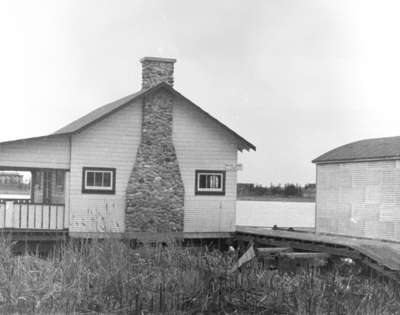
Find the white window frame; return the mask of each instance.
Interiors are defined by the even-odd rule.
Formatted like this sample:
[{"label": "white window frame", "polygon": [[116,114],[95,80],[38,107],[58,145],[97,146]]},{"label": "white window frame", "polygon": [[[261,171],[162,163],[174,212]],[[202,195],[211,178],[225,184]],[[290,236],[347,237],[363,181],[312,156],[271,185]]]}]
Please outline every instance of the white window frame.
[{"label": "white window frame", "polygon": [[[196,170],[195,173],[195,194],[198,195],[225,195],[225,183],[226,173],[225,171],[213,170]],[[201,188],[200,185],[200,178],[202,175],[209,176],[218,176],[220,179],[220,188]]]},{"label": "white window frame", "polygon": [[[115,168],[109,168],[89,167],[85,167],[83,168],[82,177],[82,193],[86,193],[113,194],[115,193]],[[87,180],[88,182],[88,175],[89,173],[93,173],[94,178],[93,179],[95,184],[95,181],[96,173],[100,173],[103,174],[102,179],[104,185],[104,175],[105,173],[110,174],[110,186],[104,186],[88,185]]]}]

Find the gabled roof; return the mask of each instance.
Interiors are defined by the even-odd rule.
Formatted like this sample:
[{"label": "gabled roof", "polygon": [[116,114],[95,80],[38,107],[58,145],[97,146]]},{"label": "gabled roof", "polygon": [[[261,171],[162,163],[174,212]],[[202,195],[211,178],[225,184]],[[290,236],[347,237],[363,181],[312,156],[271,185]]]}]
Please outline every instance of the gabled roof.
[{"label": "gabled roof", "polygon": [[400,158],[400,135],[395,137],[390,137],[370,139],[361,140],[344,145],[327,152],[312,161],[314,163],[332,163],[368,160],[374,160],[393,159]]},{"label": "gabled roof", "polygon": [[119,109],[124,105],[128,104],[131,101],[144,94],[143,91],[139,91],[139,92],[132,94],[113,102],[100,107],[94,110],[74,121],[70,123],[53,133],[54,134],[68,134],[77,132],[89,125],[110,114]]},{"label": "gabled roof", "polygon": [[6,143],[18,141],[27,141],[35,139],[52,137],[64,135],[70,135],[80,131],[86,128],[92,124],[108,116],[139,98],[151,93],[161,88],[166,89],[175,95],[184,99],[190,103],[196,109],[216,122],[236,138],[238,142],[238,148],[240,151],[244,150],[256,150],[255,146],[243,138],[231,129],[203,110],[198,106],[178,92],[171,86],[163,82],[162,82],[153,87],[133,94],[132,94],[113,102],[100,107],[83,116],[51,134],[46,136],[8,141],[1,143]]}]

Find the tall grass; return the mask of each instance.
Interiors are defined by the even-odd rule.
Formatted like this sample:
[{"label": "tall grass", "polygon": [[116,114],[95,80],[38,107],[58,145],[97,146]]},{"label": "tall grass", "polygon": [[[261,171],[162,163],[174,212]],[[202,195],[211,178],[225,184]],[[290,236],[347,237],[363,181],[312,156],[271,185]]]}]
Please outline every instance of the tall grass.
[{"label": "tall grass", "polygon": [[147,246],[132,248],[122,241],[104,240],[69,244],[50,257],[43,259],[35,255],[13,256],[11,243],[0,241],[0,313],[40,314],[44,313],[89,314],[93,313],[134,314],[353,314],[400,314],[400,294],[398,285],[379,277],[360,274],[358,267],[340,263],[328,270],[304,267],[292,272],[281,270],[269,270],[267,266],[255,260],[234,273],[229,272],[237,259],[236,254],[201,248],[180,247],[171,242],[166,246]]}]

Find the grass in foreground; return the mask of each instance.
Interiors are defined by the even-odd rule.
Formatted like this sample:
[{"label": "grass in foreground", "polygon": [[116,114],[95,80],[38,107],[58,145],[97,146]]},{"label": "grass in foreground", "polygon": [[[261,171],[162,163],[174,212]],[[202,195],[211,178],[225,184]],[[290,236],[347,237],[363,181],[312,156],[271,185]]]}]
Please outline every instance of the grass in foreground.
[{"label": "grass in foreground", "polygon": [[65,246],[57,257],[42,259],[35,256],[12,256],[11,245],[6,242],[0,242],[0,313],[27,314],[57,313],[70,314],[76,313],[87,314],[101,313],[112,314],[350,314],[400,314],[400,294],[398,285],[380,278],[360,275],[358,266],[337,265],[328,272],[311,268],[302,268],[294,272],[272,271],[256,261],[248,264],[239,272],[229,273],[237,258],[233,253],[223,253],[217,250],[210,251],[205,248],[182,248],[171,243],[167,246],[145,247],[133,249],[124,243],[116,240],[107,240],[102,242],[84,242],[75,248],[71,245]]}]

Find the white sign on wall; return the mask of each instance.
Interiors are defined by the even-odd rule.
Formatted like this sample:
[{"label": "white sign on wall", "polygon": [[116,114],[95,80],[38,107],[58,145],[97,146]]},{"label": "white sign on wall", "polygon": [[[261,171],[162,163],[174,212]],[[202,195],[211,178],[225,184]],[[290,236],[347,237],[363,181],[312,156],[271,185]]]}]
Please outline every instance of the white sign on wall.
[{"label": "white sign on wall", "polygon": [[243,169],[243,165],[241,164],[225,164],[225,170],[228,171],[242,171]]}]

